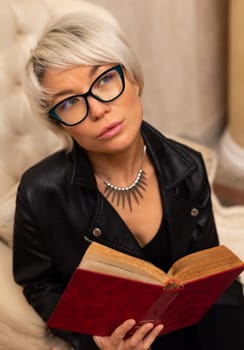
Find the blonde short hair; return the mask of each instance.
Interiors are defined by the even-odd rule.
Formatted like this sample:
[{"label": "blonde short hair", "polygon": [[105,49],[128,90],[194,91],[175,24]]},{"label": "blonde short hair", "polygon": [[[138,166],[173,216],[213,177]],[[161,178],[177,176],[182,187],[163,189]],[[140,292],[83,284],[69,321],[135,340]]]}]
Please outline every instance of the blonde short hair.
[{"label": "blonde short hair", "polygon": [[25,81],[24,83],[26,92],[32,107],[49,125],[56,133],[67,138],[69,145],[71,141],[65,131],[61,126],[47,118],[49,93],[42,87],[42,80],[46,72],[53,69],[60,69],[74,66],[85,65],[100,65],[112,63],[118,63],[124,66],[131,80],[137,82],[139,86],[140,95],[143,89],[143,77],[140,65],[136,56],[130,48],[118,23],[112,15],[105,16],[93,11],[93,12],[83,11],[85,12],[70,13],[61,17],[54,22],[50,23],[32,51],[31,56],[27,64]]}]

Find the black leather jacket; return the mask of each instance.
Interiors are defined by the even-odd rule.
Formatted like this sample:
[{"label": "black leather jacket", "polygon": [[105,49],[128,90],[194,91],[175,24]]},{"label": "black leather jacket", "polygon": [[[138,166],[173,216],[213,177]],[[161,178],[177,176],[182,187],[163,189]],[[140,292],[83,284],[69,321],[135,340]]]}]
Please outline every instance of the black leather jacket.
[{"label": "black leather jacket", "polygon": [[[91,165],[84,150],[75,144],[73,150],[69,153],[62,151],[55,153],[31,168],[22,177],[17,195],[14,232],[14,274],[16,282],[23,286],[25,297],[46,322],[53,309],[90,242],[93,240],[143,259],[143,254],[139,245],[117,213],[97,189]],[[155,167],[167,217],[169,232],[170,251],[171,263],[180,257],[195,251],[217,245],[218,241],[211,205],[209,184],[201,155],[197,152],[166,138],[144,121],[141,130],[148,153]],[[53,332],[71,342],[76,349],[88,350],[96,348],[90,337],[54,330]],[[162,349],[169,349],[165,345]]]}]

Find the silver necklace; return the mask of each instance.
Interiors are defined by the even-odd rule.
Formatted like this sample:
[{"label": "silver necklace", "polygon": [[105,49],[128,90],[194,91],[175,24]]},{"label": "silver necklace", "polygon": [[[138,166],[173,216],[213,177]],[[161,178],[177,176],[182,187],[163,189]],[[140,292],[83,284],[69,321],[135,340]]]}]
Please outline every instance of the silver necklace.
[{"label": "silver necklace", "polygon": [[123,210],[127,204],[131,212],[133,208],[132,203],[134,199],[137,204],[139,204],[139,200],[143,198],[142,192],[146,190],[147,183],[146,174],[142,167],[144,158],[146,151],[146,147],[144,144],[144,149],[141,168],[139,170],[135,179],[129,186],[121,187],[113,185],[109,180],[111,178],[104,179],[103,182],[105,185],[104,194],[107,199],[111,196],[111,201],[112,203],[116,201],[116,205],[118,206],[122,205]]}]

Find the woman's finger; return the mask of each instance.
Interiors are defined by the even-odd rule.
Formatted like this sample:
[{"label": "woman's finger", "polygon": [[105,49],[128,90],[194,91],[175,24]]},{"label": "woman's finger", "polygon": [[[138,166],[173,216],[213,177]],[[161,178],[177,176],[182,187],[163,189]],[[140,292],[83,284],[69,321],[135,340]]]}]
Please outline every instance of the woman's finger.
[{"label": "woman's finger", "polygon": [[132,347],[136,347],[145,337],[153,328],[154,327],[153,323],[145,323],[145,324],[139,327],[131,337],[127,339],[127,341],[130,345]]},{"label": "woman's finger", "polygon": [[135,326],[136,322],[136,321],[132,319],[128,319],[130,320],[127,320],[114,330],[115,331],[111,334],[110,341],[111,339],[111,344],[117,346],[125,337],[128,332]]},{"label": "woman's finger", "polygon": [[144,348],[146,349],[150,349],[150,347],[156,338],[160,333],[163,329],[165,327],[161,324],[156,326],[145,336],[144,341]]},{"label": "woman's finger", "polygon": [[159,325],[155,326],[151,323],[146,323],[137,330],[132,337],[127,340],[128,343],[130,347],[135,348],[139,346],[143,345],[143,349],[149,349],[151,345],[154,341],[158,334],[162,331],[163,327],[163,325]]}]

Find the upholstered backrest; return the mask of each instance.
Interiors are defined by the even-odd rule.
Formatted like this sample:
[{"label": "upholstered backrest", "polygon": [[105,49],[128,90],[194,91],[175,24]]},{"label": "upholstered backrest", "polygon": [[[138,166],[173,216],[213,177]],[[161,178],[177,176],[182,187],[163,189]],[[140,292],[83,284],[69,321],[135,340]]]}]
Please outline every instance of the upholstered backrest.
[{"label": "upholstered backrest", "polygon": [[20,177],[24,170],[48,154],[62,147],[61,141],[49,130],[43,127],[41,123],[31,111],[22,87],[22,80],[24,72],[24,68],[32,47],[33,47],[48,21],[53,17],[68,12],[78,11],[80,9],[88,11],[98,11],[100,15],[112,20],[107,11],[97,7],[96,5],[80,0],[1,0],[0,3],[0,151],[0,238],[12,245],[12,227],[16,190]]}]

